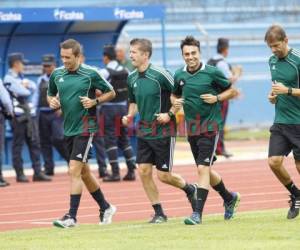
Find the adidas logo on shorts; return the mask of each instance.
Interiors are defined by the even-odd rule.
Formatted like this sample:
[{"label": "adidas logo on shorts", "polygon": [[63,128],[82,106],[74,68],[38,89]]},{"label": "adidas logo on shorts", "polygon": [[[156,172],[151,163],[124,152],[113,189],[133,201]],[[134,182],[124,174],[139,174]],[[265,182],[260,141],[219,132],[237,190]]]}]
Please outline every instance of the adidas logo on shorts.
[{"label": "adidas logo on shorts", "polygon": [[81,159],[83,158],[81,153],[75,156],[78,158],[82,158]]},{"label": "adidas logo on shorts", "polygon": [[162,167],[162,169],[168,169],[168,167],[165,163]]},{"label": "adidas logo on shorts", "polygon": [[210,160],[211,159],[207,158],[203,161],[206,162],[210,162]]}]

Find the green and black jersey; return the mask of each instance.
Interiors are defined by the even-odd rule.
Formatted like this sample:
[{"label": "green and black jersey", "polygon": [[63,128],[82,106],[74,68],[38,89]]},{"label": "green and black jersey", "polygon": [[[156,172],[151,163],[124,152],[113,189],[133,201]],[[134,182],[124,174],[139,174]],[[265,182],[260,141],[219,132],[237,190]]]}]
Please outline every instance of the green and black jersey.
[{"label": "green and black jersey", "polygon": [[[283,58],[279,58],[274,55],[271,56],[269,60],[269,65],[271,73],[272,80],[275,84],[275,81],[283,83],[286,87],[299,88],[300,86],[300,50],[290,49],[287,56]],[[300,124],[300,98],[295,96],[290,96],[285,94],[281,94],[277,96],[277,101],[275,105],[275,118],[274,123],[285,124]]]},{"label": "green and black jersey", "polygon": [[176,136],[175,125],[175,121],[173,120],[167,124],[162,125],[157,123],[156,118],[156,114],[161,113],[165,113],[169,111],[171,107],[170,97],[174,83],[173,78],[168,71],[160,67],[149,64],[148,68],[143,72],[139,72],[135,70],[128,76],[128,80],[129,102],[137,104],[139,115],[140,113],[140,120],[138,130],[138,137],[142,137],[145,139],[154,139],[172,136]]},{"label": "green and black jersey", "polygon": [[202,63],[201,67],[196,72],[192,73],[188,72],[186,65],[175,72],[174,81],[174,87],[173,94],[184,99],[184,105],[183,105],[186,123],[186,127],[188,135],[198,135],[210,131],[217,131],[222,130],[223,124],[221,114],[221,108],[219,102],[212,104],[205,103],[199,96],[203,94],[209,94],[216,95],[230,88],[231,84],[221,71],[215,67]]},{"label": "green and black jersey", "polygon": [[95,90],[98,89],[105,93],[111,91],[113,88],[106,80],[102,78],[97,69],[82,63],[76,71],[72,72],[69,71],[63,67],[58,68],[51,74],[49,82],[48,95],[53,96],[59,95],[64,121],[64,132],[65,136],[72,136],[87,133],[92,133],[97,132],[96,107],[85,109],[80,101],[80,96],[86,96],[93,99],[95,98]]}]

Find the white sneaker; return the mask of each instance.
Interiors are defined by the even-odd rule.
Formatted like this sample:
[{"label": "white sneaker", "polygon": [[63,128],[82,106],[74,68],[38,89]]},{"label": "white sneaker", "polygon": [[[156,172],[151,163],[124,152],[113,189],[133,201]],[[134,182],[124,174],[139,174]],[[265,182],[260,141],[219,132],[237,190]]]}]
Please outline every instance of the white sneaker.
[{"label": "white sneaker", "polygon": [[60,219],[53,221],[53,225],[57,227],[64,228],[68,228],[76,226],[76,219],[72,218],[69,214],[64,215],[61,219]]},{"label": "white sneaker", "polygon": [[115,213],[116,213],[117,209],[115,206],[110,204],[110,207],[108,208],[104,211],[101,211],[100,209],[100,223],[98,223],[102,225],[111,224],[112,222],[112,218]]}]

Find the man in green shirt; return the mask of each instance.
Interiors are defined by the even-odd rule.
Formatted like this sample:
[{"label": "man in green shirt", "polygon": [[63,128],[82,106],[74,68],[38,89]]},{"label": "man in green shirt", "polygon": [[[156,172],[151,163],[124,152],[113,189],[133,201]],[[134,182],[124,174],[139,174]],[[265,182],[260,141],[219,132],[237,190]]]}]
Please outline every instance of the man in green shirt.
[{"label": "man in green shirt", "polygon": [[178,174],[172,173],[174,146],[175,146],[176,126],[175,115],[176,109],[171,106],[170,96],[174,84],[172,76],[164,69],[153,65],[149,62],[152,52],[152,45],[150,41],[146,39],[133,39],[130,43],[130,56],[133,66],[137,68],[128,76],[129,108],[128,115],[123,117],[122,121],[125,126],[128,125],[138,110],[140,116],[140,120],[137,133],[137,156],[136,161],[139,165],[138,170],[145,191],[151,203],[155,213],[149,223],[161,223],[167,221],[167,217],[164,213],[160,202],[159,193],[156,185],[154,182],[152,174],[152,166],[156,165],[158,179],[165,183],[181,189],[185,192],[190,201],[194,198],[196,187],[188,183]]},{"label": "man in green shirt", "polygon": [[267,31],[265,35],[265,41],[272,51],[273,55],[269,58],[269,65],[273,84],[272,89],[268,97],[269,101],[275,105],[275,117],[274,124],[270,127],[269,155],[268,162],[271,169],[280,182],[285,186],[290,193],[290,208],[287,215],[287,219],[292,219],[298,216],[300,205],[300,191],[293,182],[289,174],[283,164],[284,156],[287,156],[292,150],[295,161],[295,165],[300,174],[300,88],[300,51],[289,47],[288,44],[288,39],[284,30],[280,25],[272,25]]},{"label": "man in green shirt", "polygon": [[181,47],[182,55],[186,65],[175,72],[174,81],[175,82],[172,97],[172,104],[178,109],[183,105],[186,123],[188,139],[197,166],[198,174],[198,186],[196,192],[197,199],[193,201],[193,212],[191,216],[185,219],[185,224],[190,225],[202,224],[202,212],[208,193],[210,185],[220,194],[224,201],[225,210],[224,219],[229,220],[233,217],[240,200],[240,194],[236,192],[229,192],[225,187],[221,177],[218,173],[211,169],[211,167],[216,159],[215,154],[219,133],[223,128],[220,103],[233,97],[236,92],[221,71],[215,67],[207,65],[200,61],[200,42],[191,36],[187,36],[181,43]]},{"label": "man in green shirt", "polygon": [[[115,93],[111,85],[101,77],[97,69],[80,63],[81,46],[75,39],[69,39],[60,44],[60,48],[61,58],[64,66],[56,69],[50,76],[48,92],[48,101],[51,108],[56,109],[61,108],[63,114],[65,142],[69,155],[69,173],[71,182],[70,199],[70,207],[69,212],[60,219],[53,221],[54,226],[65,228],[76,226],[76,217],[81,197],[83,182],[92,196],[98,204],[100,208],[100,224],[108,224],[112,222],[112,217],[116,211],[116,207],[110,204],[106,201],[97,181],[95,177],[91,172],[87,162],[90,155],[90,151],[94,135],[97,131],[96,112],[96,105],[110,100],[114,98]],[[97,98],[95,94],[96,90],[100,90],[103,94]]]}]

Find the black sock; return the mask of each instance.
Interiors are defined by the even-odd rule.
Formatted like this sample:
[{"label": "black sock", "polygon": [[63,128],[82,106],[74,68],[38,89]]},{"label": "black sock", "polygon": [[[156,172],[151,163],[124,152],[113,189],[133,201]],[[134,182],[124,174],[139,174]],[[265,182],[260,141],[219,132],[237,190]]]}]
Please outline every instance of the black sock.
[{"label": "black sock", "polygon": [[293,182],[292,180],[289,184],[285,185],[285,186],[292,195],[296,196],[300,196],[300,191],[297,187]]},{"label": "black sock", "polygon": [[189,195],[193,193],[195,189],[194,186],[191,185],[186,183],[184,187],[181,189],[188,195]]},{"label": "black sock", "polygon": [[69,214],[72,218],[76,219],[78,208],[80,203],[81,195],[82,194],[71,194],[70,197],[70,205]]},{"label": "black sock", "polygon": [[106,201],[102,192],[99,187],[95,192],[91,193],[90,193],[94,199],[98,204],[100,208],[101,211],[103,211],[110,207],[109,203]]},{"label": "black sock", "polygon": [[200,216],[202,216],[203,209],[206,201],[207,197],[209,191],[207,189],[201,188],[197,188],[197,201],[195,203],[195,211],[200,213]]},{"label": "black sock", "polygon": [[154,210],[156,215],[159,215],[164,216],[164,213],[162,207],[160,203],[156,204],[153,204],[152,206]]},{"label": "black sock", "polygon": [[233,197],[231,193],[226,189],[222,180],[221,179],[220,183],[214,186],[213,185],[214,190],[218,192],[225,202],[229,202],[232,201]]}]

